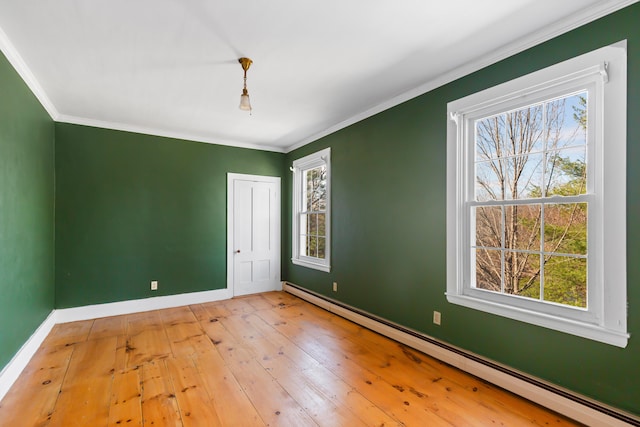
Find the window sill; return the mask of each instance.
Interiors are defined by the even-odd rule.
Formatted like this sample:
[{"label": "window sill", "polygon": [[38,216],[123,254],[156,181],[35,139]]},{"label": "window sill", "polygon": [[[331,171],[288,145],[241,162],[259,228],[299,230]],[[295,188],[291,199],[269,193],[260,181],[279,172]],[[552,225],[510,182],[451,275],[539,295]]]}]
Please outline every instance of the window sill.
[{"label": "window sill", "polygon": [[317,263],[315,263],[299,259],[292,258],[291,260],[293,264],[305,267],[322,271],[326,272],[330,272],[330,267],[331,266]]},{"label": "window sill", "polygon": [[603,326],[572,320],[534,311],[479,299],[463,295],[446,293],[447,300],[451,303],[501,316],[558,331],[616,346],[623,348],[627,346],[629,334],[607,328]]}]

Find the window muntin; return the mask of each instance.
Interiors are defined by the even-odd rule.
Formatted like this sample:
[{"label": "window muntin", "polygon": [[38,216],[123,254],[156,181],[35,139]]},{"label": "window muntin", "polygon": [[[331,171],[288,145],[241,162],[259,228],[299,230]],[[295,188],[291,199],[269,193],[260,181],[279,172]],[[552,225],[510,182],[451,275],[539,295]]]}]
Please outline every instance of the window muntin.
[{"label": "window muntin", "polygon": [[627,345],[626,316],[626,40],[448,103],[450,120],[447,136],[447,300],[452,303],[623,347]]},{"label": "window muntin", "polygon": [[325,271],[330,271],[330,149],[328,148],[297,160],[293,164],[294,181],[293,206],[293,228],[292,263]]}]

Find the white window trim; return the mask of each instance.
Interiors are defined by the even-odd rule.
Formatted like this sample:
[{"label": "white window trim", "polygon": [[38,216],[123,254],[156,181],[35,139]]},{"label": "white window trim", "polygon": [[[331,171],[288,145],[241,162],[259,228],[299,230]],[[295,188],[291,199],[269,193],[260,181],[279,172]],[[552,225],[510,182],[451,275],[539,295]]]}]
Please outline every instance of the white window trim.
[{"label": "white window trim", "polygon": [[[291,260],[293,264],[302,266],[330,273],[331,237],[331,171],[330,158],[331,152],[330,147],[296,160],[293,163],[293,191],[292,204],[293,208],[292,221],[292,256]],[[301,199],[303,176],[301,172],[322,165],[326,166],[327,181],[326,186],[326,193],[325,234],[325,256],[324,260],[317,258],[300,255],[300,235],[299,230],[300,212],[303,202]]]},{"label": "white window trim", "polygon": [[[629,337],[627,332],[626,205],[626,99],[627,95],[626,44],[625,40],[474,94],[448,104],[447,159],[447,300],[452,303],[625,348]],[[467,205],[473,160],[469,152],[474,150],[467,142],[466,135],[469,117],[510,105],[522,105],[544,97],[546,92],[575,83],[582,84],[586,80],[595,81],[599,114],[596,119],[595,152],[595,212],[590,208],[590,222],[595,220],[598,245],[589,244],[590,269],[597,268],[597,284],[589,283],[589,291],[597,294],[589,297],[589,310],[573,309],[521,298],[471,289],[469,277],[470,240],[469,209]]]}]

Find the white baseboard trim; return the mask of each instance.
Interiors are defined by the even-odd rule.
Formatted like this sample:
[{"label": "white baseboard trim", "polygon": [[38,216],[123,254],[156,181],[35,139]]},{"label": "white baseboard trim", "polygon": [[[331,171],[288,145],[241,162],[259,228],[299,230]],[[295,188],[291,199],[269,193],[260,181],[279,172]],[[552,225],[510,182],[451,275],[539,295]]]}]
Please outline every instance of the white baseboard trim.
[{"label": "white baseboard trim", "polygon": [[29,362],[44,340],[56,324],[83,320],[155,310],[229,299],[233,296],[230,290],[226,288],[225,289],[197,292],[109,303],[63,309],[53,310],[45,320],[30,337],[6,366],[0,371],[0,401],[2,400]]},{"label": "white baseboard trim", "polygon": [[99,304],[55,310],[56,314],[56,323],[64,323],[141,312],[182,306],[186,305],[230,299],[232,296],[231,292],[226,287],[225,289],[179,294],[141,299]]},{"label": "white baseboard trim", "polygon": [[3,369],[0,373],[0,401],[1,401],[22,372],[36,352],[55,324],[55,310],[53,310],[29,338],[20,349]]},{"label": "white baseboard trim", "polygon": [[284,282],[283,290],[322,308],[415,349],[444,362],[570,418],[590,426],[619,426],[640,425],[640,418],[555,385],[466,351],[421,333],[391,322],[293,284]]}]

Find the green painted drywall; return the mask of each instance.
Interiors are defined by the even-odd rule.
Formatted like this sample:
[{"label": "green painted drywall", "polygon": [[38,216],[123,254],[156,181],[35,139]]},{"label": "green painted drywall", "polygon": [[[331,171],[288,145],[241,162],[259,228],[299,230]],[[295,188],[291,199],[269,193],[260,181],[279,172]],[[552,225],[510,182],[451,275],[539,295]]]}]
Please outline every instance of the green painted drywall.
[{"label": "green painted drywall", "polygon": [[[56,123],[56,307],[60,308],[225,288],[226,284],[226,207],[227,187],[226,176],[227,172],[279,176],[284,169],[284,154],[177,140],[153,136],[74,125]],[[159,280],[159,291],[150,291],[150,280]]]},{"label": "green painted drywall", "polygon": [[[640,262],[640,185],[640,115],[640,3],[624,9],[337,132],[287,155],[287,165],[297,158],[328,146],[332,149],[332,270],[329,274],[291,265],[290,223],[283,225],[287,231],[284,241],[288,246],[284,255],[283,278],[299,285],[396,322],[619,408],[640,415],[640,340]],[[446,106],[448,102],[558,62],[618,41],[628,38],[628,209],[628,329],[632,336],[627,347],[623,349],[449,304],[444,295],[446,284]],[[442,326],[432,325],[432,310],[442,312]],[[291,213],[291,189],[289,183],[286,210]],[[331,292],[332,281],[339,282],[339,293]]]},{"label": "green painted drywall", "polygon": [[0,55],[0,371],[8,363],[17,351],[54,308],[54,226],[53,221],[54,199],[54,124],[44,109],[1,52]]}]

